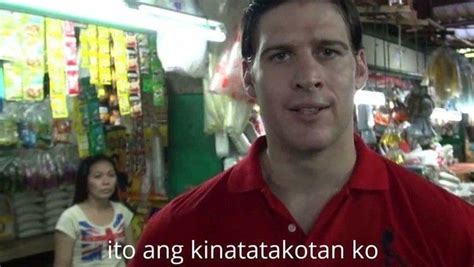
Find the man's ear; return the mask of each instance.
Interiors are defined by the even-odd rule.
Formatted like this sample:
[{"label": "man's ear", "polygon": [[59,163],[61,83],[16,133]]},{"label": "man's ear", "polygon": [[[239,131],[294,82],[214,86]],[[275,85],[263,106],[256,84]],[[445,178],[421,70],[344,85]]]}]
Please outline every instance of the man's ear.
[{"label": "man's ear", "polygon": [[356,89],[358,90],[364,88],[368,79],[368,68],[366,60],[365,52],[363,49],[359,50],[355,58],[356,60],[356,74],[355,72],[356,78]]},{"label": "man's ear", "polygon": [[253,98],[256,98],[256,94],[255,89],[253,83],[253,78],[251,72],[251,62],[248,62],[250,61],[244,59],[243,61],[242,59],[242,72],[243,76],[242,78],[244,86],[248,95]]}]

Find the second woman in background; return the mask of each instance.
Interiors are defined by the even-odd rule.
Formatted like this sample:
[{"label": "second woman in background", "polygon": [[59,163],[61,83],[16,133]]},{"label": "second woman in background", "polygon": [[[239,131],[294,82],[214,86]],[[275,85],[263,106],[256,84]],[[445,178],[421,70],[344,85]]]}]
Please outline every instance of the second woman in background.
[{"label": "second woman in background", "polygon": [[[79,166],[76,178],[76,186],[73,206],[64,211],[56,225],[55,240],[55,256],[54,267],[112,266],[125,267],[125,261],[122,256],[122,251],[116,251],[114,247],[123,247],[127,245],[134,245],[130,224],[133,215],[119,200],[117,190],[117,171],[114,163],[110,158],[103,155],[98,155],[85,158]],[[117,243],[120,246],[112,246]]]}]

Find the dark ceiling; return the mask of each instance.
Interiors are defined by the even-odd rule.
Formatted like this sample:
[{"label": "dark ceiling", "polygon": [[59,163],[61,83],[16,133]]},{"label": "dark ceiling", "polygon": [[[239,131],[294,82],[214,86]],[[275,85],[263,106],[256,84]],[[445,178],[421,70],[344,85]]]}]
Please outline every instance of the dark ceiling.
[{"label": "dark ceiling", "polygon": [[[382,35],[386,38],[399,40],[402,39],[405,44],[409,46],[427,49],[441,45],[450,46],[456,48],[474,47],[474,33],[467,34],[467,30],[474,31],[474,0],[397,0],[396,2],[402,1],[402,5],[395,5],[389,6],[389,0],[355,0],[355,2],[361,9],[359,10],[364,24],[364,29],[377,35]],[[466,34],[462,36],[455,32],[455,29],[462,29]]]}]

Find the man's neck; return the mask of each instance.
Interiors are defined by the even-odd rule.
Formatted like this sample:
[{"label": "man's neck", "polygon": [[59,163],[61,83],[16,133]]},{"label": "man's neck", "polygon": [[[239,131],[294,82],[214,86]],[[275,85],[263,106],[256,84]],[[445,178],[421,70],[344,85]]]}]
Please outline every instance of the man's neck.
[{"label": "man's neck", "polygon": [[332,145],[327,149],[309,154],[307,153],[289,153],[277,145],[269,143],[267,149],[263,150],[260,158],[265,178],[269,184],[286,190],[300,194],[306,192],[310,193],[317,189],[317,191],[328,189],[340,189],[349,178],[356,161],[356,152],[353,138],[351,134],[350,138],[341,136],[341,140]]},{"label": "man's neck", "polygon": [[305,233],[309,233],[323,208],[327,203],[336,193],[340,191],[349,178],[356,161],[356,153],[353,136],[345,138],[344,142],[337,142],[328,149],[316,152],[309,156],[286,152],[282,149],[267,142],[269,146],[260,154],[260,159],[264,177],[270,189],[286,207],[296,221]]}]

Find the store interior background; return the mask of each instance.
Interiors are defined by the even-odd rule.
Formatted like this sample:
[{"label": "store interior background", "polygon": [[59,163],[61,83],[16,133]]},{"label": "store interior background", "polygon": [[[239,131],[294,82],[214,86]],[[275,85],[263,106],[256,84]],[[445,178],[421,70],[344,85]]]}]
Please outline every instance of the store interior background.
[{"label": "store interior background", "polygon": [[[363,100],[357,105],[355,122],[360,133],[375,150],[380,149],[391,159],[425,176],[430,180],[474,204],[474,112],[470,116],[468,105],[471,100],[474,107],[474,2],[467,0],[356,0],[364,26],[364,44],[371,73],[367,91],[384,93],[384,100],[368,104]],[[235,68],[229,68],[229,64],[238,62],[233,53],[240,18],[249,0],[158,0],[154,1],[116,0],[133,7],[143,3],[193,14],[223,23],[227,39],[223,42],[206,42],[200,43],[185,36],[162,40],[167,47],[158,47],[159,57],[165,70],[164,80],[165,104],[147,109],[143,99],[143,113],[145,124],[151,131],[141,144],[144,148],[149,145],[156,146],[157,150],[146,152],[152,162],[158,162],[161,169],[145,171],[140,175],[129,175],[129,184],[122,194],[137,213],[136,226],[137,236],[149,215],[156,211],[176,196],[197,185],[234,164],[246,154],[250,144],[263,130],[252,100],[245,97]],[[0,229],[0,266],[52,266],[53,251],[53,240],[50,232],[19,239],[12,194],[22,192],[0,191],[0,225],[11,225]],[[407,127],[402,121],[409,121],[409,115],[396,109],[400,96],[406,97],[415,90],[421,90],[419,101],[423,102],[423,87],[429,93],[437,108],[433,112],[428,126],[436,132],[440,146],[437,150],[431,148],[429,134],[419,137],[423,145],[423,152],[407,155],[406,150],[407,143],[404,139]],[[425,87],[430,72],[439,71],[431,63],[438,50],[443,56],[455,54],[463,60],[465,68],[458,67],[457,77],[464,71],[464,81],[459,77],[458,101],[468,104],[463,109],[464,115],[453,107],[447,98],[455,96],[449,92],[441,97],[436,96],[440,89]],[[191,53],[200,54],[194,62],[186,62],[180,58]],[[0,157],[11,157],[11,148],[0,147]],[[18,144],[16,155],[24,155],[24,149]],[[230,84],[224,85],[222,79],[227,79]],[[225,66],[232,72],[222,72]],[[427,121],[423,120],[420,127],[426,126]]]}]

